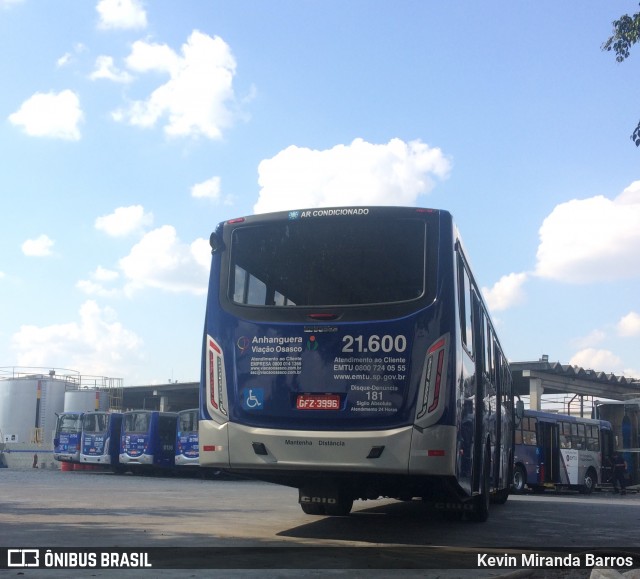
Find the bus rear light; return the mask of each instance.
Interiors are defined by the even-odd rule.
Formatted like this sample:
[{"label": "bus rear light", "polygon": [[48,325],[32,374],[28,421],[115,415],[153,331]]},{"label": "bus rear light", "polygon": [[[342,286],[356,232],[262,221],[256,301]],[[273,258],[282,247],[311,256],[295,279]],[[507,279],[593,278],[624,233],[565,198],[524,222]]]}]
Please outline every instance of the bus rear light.
[{"label": "bus rear light", "polygon": [[429,457],[444,457],[445,455],[445,450],[441,449],[431,449],[433,450],[428,450],[427,455]]},{"label": "bus rear light", "polygon": [[210,337],[208,337],[207,342],[208,346],[207,365],[207,387],[209,394],[209,403],[213,409],[226,416],[227,412],[224,403],[224,393],[226,386],[222,348]]},{"label": "bus rear light", "polygon": [[440,407],[443,391],[446,385],[446,375],[449,334],[446,334],[434,342],[427,350],[425,369],[423,376],[423,397],[421,406],[418,411],[417,418],[421,418],[428,414],[432,414]]},{"label": "bus rear light", "polygon": [[223,447],[222,446],[212,445],[204,445],[202,449],[205,452],[211,452],[222,451]]}]

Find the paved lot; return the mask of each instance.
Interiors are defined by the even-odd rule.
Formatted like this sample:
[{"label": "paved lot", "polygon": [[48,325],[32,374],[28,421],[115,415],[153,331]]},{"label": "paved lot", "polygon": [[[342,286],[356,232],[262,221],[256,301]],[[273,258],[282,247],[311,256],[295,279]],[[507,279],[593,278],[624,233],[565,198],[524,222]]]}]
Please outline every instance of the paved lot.
[{"label": "paved lot", "polygon": [[[173,564],[181,563],[181,548],[192,548],[188,556],[207,565],[216,553],[235,569],[220,571],[179,570],[125,571],[91,570],[91,577],[246,577],[323,577],[329,575],[375,578],[401,573],[403,577],[432,577],[434,570],[404,569],[366,569],[383,556],[392,568],[396,562],[428,560],[429,566],[467,555],[472,547],[496,554],[524,548],[613,549],[640,545],[640,494],[623,497],[598,492],[588,498],[576,494],[511,497],[505,506],[494,507],[488,524],[474,524],[451,521],[427,511],[421,503],[401,503],[393,501],[356,502],[353,515],[347,518],[311,517],[303,514],[297,502],[297,490],[246,480],[118,476],[107,473],[1,469],[0,474],[0,547],[147,548],[172,547]],[[479,569],[438,573],[443,577],[499,576],[514,570]],[[19,577],[86,577],[86,572],[24,570]],[[354,551],[308,551],[315,547],[354,547]],[[564,572],[561,576],[588,577],[588,571]],[[327,557],[335,557],[335,570],[327,570]],[[258,564],[270,569],[237,569]],[[295,547],[297,551],[283,551],[281,547]],[[305,569],[278,569],[297,565]],[[547,576],[559,576],[558,572],[547,572]],[[309,556],[318,558],[310,565]],[[545,574],[535,571],[536,578]]]}]

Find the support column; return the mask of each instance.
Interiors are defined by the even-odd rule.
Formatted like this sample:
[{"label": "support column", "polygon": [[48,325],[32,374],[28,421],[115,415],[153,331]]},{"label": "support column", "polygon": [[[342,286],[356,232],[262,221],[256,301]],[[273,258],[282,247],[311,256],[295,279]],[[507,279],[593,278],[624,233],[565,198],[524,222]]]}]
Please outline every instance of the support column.
[{"label": "support column", "polygon": [[542,384],[542,379],[538,378],[529,378],[530,409],[535,410],[541,410],[542,399],[542,395],[544,391]]},{"label": "support column", "polygon": [[161,396],[160,399],[159,409],[162,413],[163,412],[167,410],[169,405],[168,402],[168,396]]}]

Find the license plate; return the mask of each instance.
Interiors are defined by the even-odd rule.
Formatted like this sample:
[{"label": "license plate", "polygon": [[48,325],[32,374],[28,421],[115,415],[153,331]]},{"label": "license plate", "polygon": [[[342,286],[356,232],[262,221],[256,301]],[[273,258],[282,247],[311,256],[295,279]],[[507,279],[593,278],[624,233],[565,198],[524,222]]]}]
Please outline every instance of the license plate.
[{"label": "license plate", "polygon": [[299,410],[339,410],[340,406],[340,396],[336,394],[313,395],[311,394],[303,394],[297,396],[296,403],[296,408]]}]

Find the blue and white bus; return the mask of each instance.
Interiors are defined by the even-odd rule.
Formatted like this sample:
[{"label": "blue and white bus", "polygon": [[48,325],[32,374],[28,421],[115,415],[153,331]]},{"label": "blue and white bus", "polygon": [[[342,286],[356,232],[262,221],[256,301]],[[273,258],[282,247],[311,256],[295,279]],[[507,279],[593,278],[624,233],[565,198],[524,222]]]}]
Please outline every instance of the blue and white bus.
[{"label": "blue and white bus", "polygon": [[120,443],[120,464],[136,472],[142,472],[146,470],[173,468],[175,464],[175,457],[177,418],[177,413],[146,410],[135,410],[123,412]]},{"label": "blue and white bus", "polygon": [[199,410],[196,408],[178,412],[177,423],[175,464],[177,467],[186,466],[199,466],[199,453],[198,420]]},{"label": "blue and white bus", "polygon": [[115,471],[119,470],[120,441],[122,418],[122,413],[101,411],[93,411],[84,413],[82,421],[82,438],[80,458],[81,463],[100,465],[110,465]]},{"label": "blue and white bus", "polygon": [[307,514],[346,515],[355,501],[385,497],[404,499],[421,498],[440,509],[466,513],[468,519],[483,521],[488,518],[490,499],[502,503],[508,499],[512,475],[514,407],[509,367],[450,213],[441,210],[391,207],[346,207],[292,211],[238,218],[221,223],[211,235],[212,259],[203,345],[199,432],[201,465],[298,488],[301,507]]},{"label": "blue and white bus", "polygon": [[565,488],[577,490],[588,495],[596,488],[609,482],[611,475],[611,460],[614,450],[614,437],[611,425],[608,421],[530,410],[526,410],[515,431],[514,471],[513,492],[522,493],[527,486],[535,492],[541,492],[546,489]]},{"label": "blue and white bus", "polygon": [[54,435],[54,459],[63,462],[80,463],[80,458],[83,412],[64,412],[57,415],[56,429]]}]

